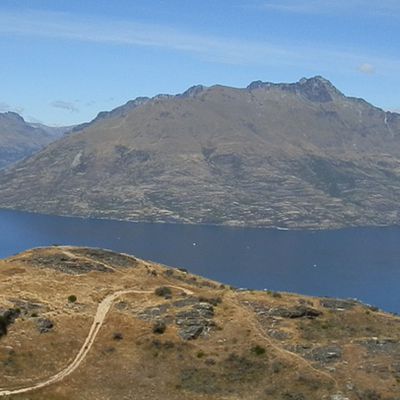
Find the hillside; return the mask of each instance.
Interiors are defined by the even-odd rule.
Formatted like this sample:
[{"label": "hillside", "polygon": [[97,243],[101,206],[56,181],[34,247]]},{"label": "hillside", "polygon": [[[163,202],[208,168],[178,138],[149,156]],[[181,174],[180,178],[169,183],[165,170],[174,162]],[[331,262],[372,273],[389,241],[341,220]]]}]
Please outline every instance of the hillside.
[{"label": "hillside", "polygon": [[175,400],[239,399],[314,400],[394,400],[400,396],[400,319],[354,301],[305,297],[293,294],[236,290],[191,274],[182,269],[168,268],[129,256],[96,249],[65,247],[54,247],[32,250],[0,262],[0,397],[18,400],[164,399]]},{"label": "hillside", "polygon": [[29,125],[35,128],[41,129],[49,134],[55,138],[60,137],[64,134],[71,131],[75,128],[76,125],[64,126],[49,126],[41,123],[37,123],[29,122]]},{"label": "hillside", "polygon": [[54,129],[40,124],[34,126],[24,121],[22,117],[15,113],[10,112],[0,113],[0,169],[15,162],[25,158],[37,152],[45,146],[61,136],[64,131],[63,128]]},{"label": "hillside", "polygon": [[145,221],[196,223],[298,228],[330,228],[347,226],[390,225],[400,223],[398,199],[400,194],[400,115],[381,110],[360,99],[347,97],[321,76],[289,84],[254,82],[246,88],[240,89],[216,85],[208,88],[197,86],[178,96],[160,95],[152,99],[140,98],[110,112],[102,113],[92,122],[74,128],[74,132],[55,142],[39,153],[8,170],[0,173],[0,207],[33,211],[45,213]]}]

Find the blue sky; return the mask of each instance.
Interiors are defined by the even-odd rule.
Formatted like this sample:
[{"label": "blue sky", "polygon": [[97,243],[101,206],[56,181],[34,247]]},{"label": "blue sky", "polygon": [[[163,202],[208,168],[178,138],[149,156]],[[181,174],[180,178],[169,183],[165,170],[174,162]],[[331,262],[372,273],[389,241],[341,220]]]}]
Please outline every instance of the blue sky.
[{"label": "blue sky", "polygon": [[254,80],[289,82],[316,75],[322,75],[331,81],[346,94],[363,98],[384,109],[400,111],[400,0],[141,0],[0,0],[0,74],[1,80],[0,111],[13,110],[22,114],[26,119],[56,125],[74,124],[92,119],[99,111],[111,109],[139,96],[152,96],[159,93],[178,93],[195,84],[211,85],[216,83],[239,87],[243,87]]}]

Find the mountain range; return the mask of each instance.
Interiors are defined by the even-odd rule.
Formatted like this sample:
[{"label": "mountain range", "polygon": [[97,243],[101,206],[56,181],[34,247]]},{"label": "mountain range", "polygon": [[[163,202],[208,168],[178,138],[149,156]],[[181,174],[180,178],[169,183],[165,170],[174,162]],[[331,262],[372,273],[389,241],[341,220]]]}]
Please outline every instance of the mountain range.
[{"label": "mountain range", "polygon": [[244,88],[235,88],[217,85],[211,87],[195,86],[178,95],[159,95],[152,98],[139,98],[109,112],[101,112],[92,122],[77,126],[69,133],[32,156],[0,172],[0,207],[53,214],[146,221],[213,224],[300,229],[336,228],[348,226],[391,225],[400,223],[398,200],[400,196],[400,114],[384,111],[361,99],[346,96],[325,78],[319,76],[292,83],[273,83],[257,81]]},{"label": "mountain range", "polygon": [[47,126],[40,124],[27,123],[20,115],[14,112],[8,112],[4,113],[0,113],[0,169],[12,164],[29,156],[37,152],[50,143],[58,138],[70,128],[63,127],[57,128]]}]

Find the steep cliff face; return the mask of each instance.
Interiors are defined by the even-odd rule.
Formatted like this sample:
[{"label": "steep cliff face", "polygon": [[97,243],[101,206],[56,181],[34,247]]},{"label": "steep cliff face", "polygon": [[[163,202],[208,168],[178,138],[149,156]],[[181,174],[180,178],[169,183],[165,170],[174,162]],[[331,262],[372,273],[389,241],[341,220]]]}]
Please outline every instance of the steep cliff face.
[{"label": "steep cliff face", "polygon": [[[310,297],[274,292],[239,291],[189,273],[182,269],[168,268],[123,254],[97,249],[65,247],[32,250],[0,262],[0,396],[16,400],[71,399],[101,400],[130,399],[208,400],[241,398],[247,400],[271,399],[350,400],[370,399],[391,400],[400,396],[400,319],[355,301]],[[2,321],[8,324],[2,332]]]},{"label": "steep cliff face", "polygon": [[0,174],[0,206],[48,213],[148,221],[161,221],[259,226],[286,226],[292,228],[325,228],[361,225],[387,225],[399,223],[400,167],[400,115],[383,111],[360,99],[347,97],[321,76],[289,84],[254,82],[244,89],[216,86],[208,88],[197,86],[178,96],[160,95],[152,99],[140,98],[108,113],[101,113],[93,122],[75,128],[73,132],[27,160]]}]

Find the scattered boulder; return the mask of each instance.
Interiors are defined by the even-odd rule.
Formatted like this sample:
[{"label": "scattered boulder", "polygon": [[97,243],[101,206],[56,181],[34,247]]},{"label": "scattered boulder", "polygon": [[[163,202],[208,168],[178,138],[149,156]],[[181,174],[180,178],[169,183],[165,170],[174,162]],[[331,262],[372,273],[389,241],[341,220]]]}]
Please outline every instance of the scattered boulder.
[{"label": "scattered boulder", "polygon": [[282,306],[278,307],[270,307],[266,304],[255,302],[244,302],[244,304],[254,310],[258,317],[273,317],[293,319],[300,318],[306,318],[313,319],[318,317],[322,315],[322,312],[305,304],[300,304],[296,306],[292,307],[286,307]]},{"label": "scattered boulder", "polygon": [[313,319],[322,315],[322,312],[316,309],[304,305],[300,305],[292,308],[286,308],[282,307],[269,309],[268,314],[271,316],[275,317],[290,318],[288,319],[305,318]]},{"label": "scattered boulder", "polygon": [[28,300],[12,299],[14,300],[11,300],[14,305],[16,310],[17,309],[21,311],[20,312],[21,316],[26,317],[33,316],[31,315],[36,315],[40,312],[47,310],[48,307],[42,304],[38,303]]},{"label": "scattered boulder", "polygon": [[208,303],[216,307],[217,306],[222,303],[222,299],[219,297],[200,297],[199,300],[199,302]]},{"label": "scattered boulder", "polygon": [[363,340],[358,342],[366,348],[369,353],[376,354],[398,355],[400,358],[400,343],[398,340],[391,338],[370,338],[372,339]]},{"label": "scattered boulder", "polygon": [[134,257],[124,254],[117,253],[107,250],[100,249],[94,248],[74,248],[71,252],[79,256],[87,257],[96,261],[100,263],[108,264],[114,267],[125,268],[131,268],[137,266],[138,262]]},{"label": "scattered boulder", "polygon": [[325,298],[320,301],[321,306],[325,307],[326,308],[340,311],[341,310],[348,310],[354,308],[357,304],[358,303],[354,300],[344,300],[332,298]]},{"label": "scattered boulder", "polygon": [[160,304],[160,305],[153,307],[149,307],[143,310],[138,314],[138,318],[147,321],[153,321],[158,319],[162,316],[166,314],[166,312],[170,309],[170,305],[166,304]]},{"label": "scattered boulder", "polygon": [[194,305],[192,308],[193,311],[199,314],[200,317],[207,319],[212,319],[214,316],[214,308],[211,304],[202,302],[199,303]]},{"label": "scattered boulder", "polygon": [[181,308],[191,306],[198,303],[199,301],[200,300],[196,297],[194,297],[190,296],[180,300],[178,300],[172,303],[174,307]]},{"label": "scattered boulder", "polygon": [[129,304],[128,303],[124,301],[121,301],[115,304],[115,308],[120,311],[124,311],[128,309],[129,308]]},{"label": "scattered boulder", "polygon": [[50,319],[40,318],[37,321],[37,325],[38,329],[41,334],[50,332],[54,327],[54,324]]},{"label": "scattered boulder", "polygon": [[274,339],[281,341],[283,341],[288,339],[291,337],[288,333],[281,330],[275,329],[269,329],[268,331],[268,335]]},{"label": "scattered boulder", "polygon": [[165,322],[161,320],[157,321],[156,321],[153,327],[153,333],[158,334],[163,334],[166,330],[167,326]]},{"label": "scattered boulder", "polygon": [[338,394],[334,394],[330,396],[330,400],[350,400],[349,398],[340,393],[336,393]]},{"label": "scattered boulder", "polygon": [[326,346],[318,347],[313,349],[305,355],[307,358],[324,364],[337,361],[342,358],[342,349],[338,346],[332,345],[330,346]]},{"label": "scattered boulder", "polygon": [[201,322],[197,323],[195,322],[197,321],[192,321],[193,325],[188,324],[190,323],[185,323],[181,328],[179,332],[179,334],[183,340],[192,340],[196,339],[201,335],[205,328],[205,327]]},{"label": "scattered boulder", "polygon": [[198,338],[202,334],[207,332],[211,327],[215,325],[212,320],[214,316],[214,309],[212,305],[208,303],[198,303],[194,305],[189,310],[178,313],[176,317],[176,324],[180,327],[179,334],[183,340],[193,340]]},{"label": "scattered boulder", "polygon": [[32,255],[27,261],[32,265],[41,268],[47,268],[62,272],[66,274],[73,275],[88,273],[92,271],[107,272],[113,272],[113,270],[103,265],[102,263],[90,260],[90,261],[80,258],[74,258],[67,256],[63,254],[39,254],[41,253]]}]

